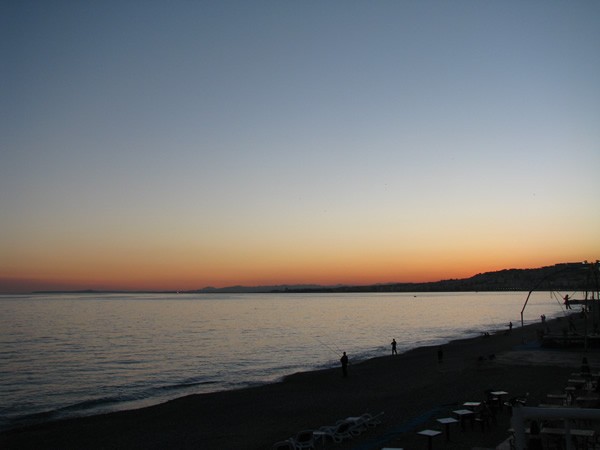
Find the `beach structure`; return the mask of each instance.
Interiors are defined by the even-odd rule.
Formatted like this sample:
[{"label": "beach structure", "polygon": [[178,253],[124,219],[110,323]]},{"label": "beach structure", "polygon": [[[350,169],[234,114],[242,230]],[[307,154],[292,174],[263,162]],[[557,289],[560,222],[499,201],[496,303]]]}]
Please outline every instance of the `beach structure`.
[{"label": "beach structure", "polygon": [[[574,445],[572,437],[577,436],[584,439],[586,441],[595,438],[595,430],[587,429],[574,428],[571,423],[572,420],[581,420],[585,421],[594,420],[600,421],[600,409],[582,408],[558,408],[526,407],[520,406],[513,409],[511,424],[514,431],[514,444],[515,450],[524,450],[528,448],[526,436],[527,432],[526,425],[526,420],[555,420],[564,421],[564,427],[547,427],[540,430],[542,434],[553,434],[564,438],[565,450],[572,450]],[[589,444],[594,444],[594,442],[586,442]],[[588,448],[587,444],[583,448]]]},{"label": "beach structure", "polygon": [[[550,296],[559,303],[567,320],[571,320],[569,314],[575,313],[573,306],[581,306],[580,312],[584,318],[583,330],[575,330],[570,323],[558,332],[544,334],[541,338],[543,346],[554,347],[558,346],[567,347],[573,346],[586,348],[593,347],[600,347],[600,261],[589,263],[585,261],[579,264],[566,264],[550,274],[544,277],[529,291],[521,311],[521,325],[524,325],[524,313],[533,292],[543,287],[547,288],[556,280],[555,284],[560,285],[564,284],[564,279],[574,273],[580,275],[585,272],[585,283],[570,293],[561,293],[557,290],[550,290]],[[577,294],[582,298],[573,298]]]}]

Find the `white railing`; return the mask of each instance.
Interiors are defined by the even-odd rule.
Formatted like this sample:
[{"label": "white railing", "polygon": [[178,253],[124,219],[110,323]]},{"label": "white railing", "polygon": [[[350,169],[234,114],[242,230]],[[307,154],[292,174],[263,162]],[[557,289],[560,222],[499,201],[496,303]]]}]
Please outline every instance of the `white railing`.
[{"label": "white railing", "polygon": [[514,406],[511,421],[511,425],[515,434],[515,450],[525,450],[527,446],[526,439],[526,431],[525,422],[529,419],[539,420],[550,419],[559,419],[564,420],[566,450],[572,450],[572,445],[570,420],[575,419],[600,420],[600,409],[578,408],[544,408],[534,407]]}]

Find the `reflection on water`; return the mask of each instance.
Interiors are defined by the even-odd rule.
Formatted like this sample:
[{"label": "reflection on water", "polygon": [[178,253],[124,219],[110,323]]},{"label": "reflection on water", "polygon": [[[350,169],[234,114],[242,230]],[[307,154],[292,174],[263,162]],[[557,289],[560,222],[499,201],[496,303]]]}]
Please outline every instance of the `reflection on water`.
[{"label": "reflection on water", "polygon": [[[506,328],[509,320],[518,326],[526,293],[497,293],[337,294],[264,294],[212,295],[114,294],[0,296],[0,396],[3,400],[0,410],[0,427],[7,428],[11,419],[50,411],[52,416],[93,413],[154,403],[190,393],[212,391],[272,381],[294,372],[337,365],[343,350],[354,360],[389,354],[391,338],[397,339],[399,352],[422,345],[434,345],[454,339]],[[562,313],[561,306],[546,293],[535,293],[525,312],[525,321],[537,321],[542,313],[549,317]]]}]

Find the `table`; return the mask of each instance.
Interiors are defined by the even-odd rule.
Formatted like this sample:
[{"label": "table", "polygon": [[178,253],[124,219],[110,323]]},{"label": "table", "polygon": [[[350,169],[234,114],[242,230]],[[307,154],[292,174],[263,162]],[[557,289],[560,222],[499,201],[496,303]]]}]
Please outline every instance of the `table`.
[{"label": "table", "polygon": [[549,393],[551,394],[547,394],[547,398],[552,399],[559,399],[566,400],[567,396],[566,394],[555,394]]},{"label": "table", "polygon": [[435,430],[426,429],[418,432],[417,434],[425,436],[428,438],[428,450],[432,450],[432,438],[441,434],[443,434],[439,431]]},{"label": "table", "polygon": [[472,410],[462,409],[458,409],[460,410],[454,410],[453,413],[457,415],[459,418],[461,426],[461,428],[464,432],[465,428],[465,419],[468,417],[473,417],[474,413]]},{"label": "table", "polygon": [[463,402],[463,406],[467,407],[476,408],[480,406],[481,404],[481,402],[478,402],[468,401],[464,403]]},{"label": "table", "polygon": [[493,391],[489,393],[493,395],[493,396],[497,396],[499,397],[503,396],[508,395],[508,392],[504,391]]},{"label": "table", "polygon": [[445,426],[446,436],[446,442],[450,441],[450,424],[459,422],[458,420],[451,417],[445,417],[447,418],[442,418],[436,419],[439,423],[444,425]]},{"label": "table", "polygon": [[546,396],[549,401],[549,403],[552,403],[557,404],[561,406],[565,405],[567,402],[567,394],[553,394],[551,393],[546,395]]},{"label": "table", "polygon": [[499,391],[493,391],[489,392],[489,394],[500,399],[501,400],[504,396],[508,395],[508,392],[501,390],[497,390]]},{"label": "table", "polygon": [[504,397],[509,394],[508,393],[508,392],[501,390],[497,390],[499,391],[493,391],[489,392],[490,395],[498,399],[497,404],[498,410],[502,411],[503,409],[503,402],[504,404],[503,397]]}]

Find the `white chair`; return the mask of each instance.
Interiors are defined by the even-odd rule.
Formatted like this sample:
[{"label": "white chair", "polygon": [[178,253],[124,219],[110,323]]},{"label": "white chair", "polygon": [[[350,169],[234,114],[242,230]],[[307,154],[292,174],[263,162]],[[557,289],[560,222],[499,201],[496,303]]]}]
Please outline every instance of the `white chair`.
[{"label": "white chair", "polygon": [[296,449],[315,449],[313,430],[303,430],[296,434],[292,441]]},{"label": "white chair", "polygon": [[354,425],[350,422],[346,421],[341,421],[333,426],[325,426],[320,428],[320,431],[325,432],[327,436],[331,438],[335,443],[339,443],[346,439],[352,439],[352,430]]},{"label": "white chair", "polygon": [[384,412],[380,412],[379,414],[373,415],[369,413],[366,413],[360,416],[362,423],[369,427],[374,427],[382,423],[382,419],[384,414]]}]

